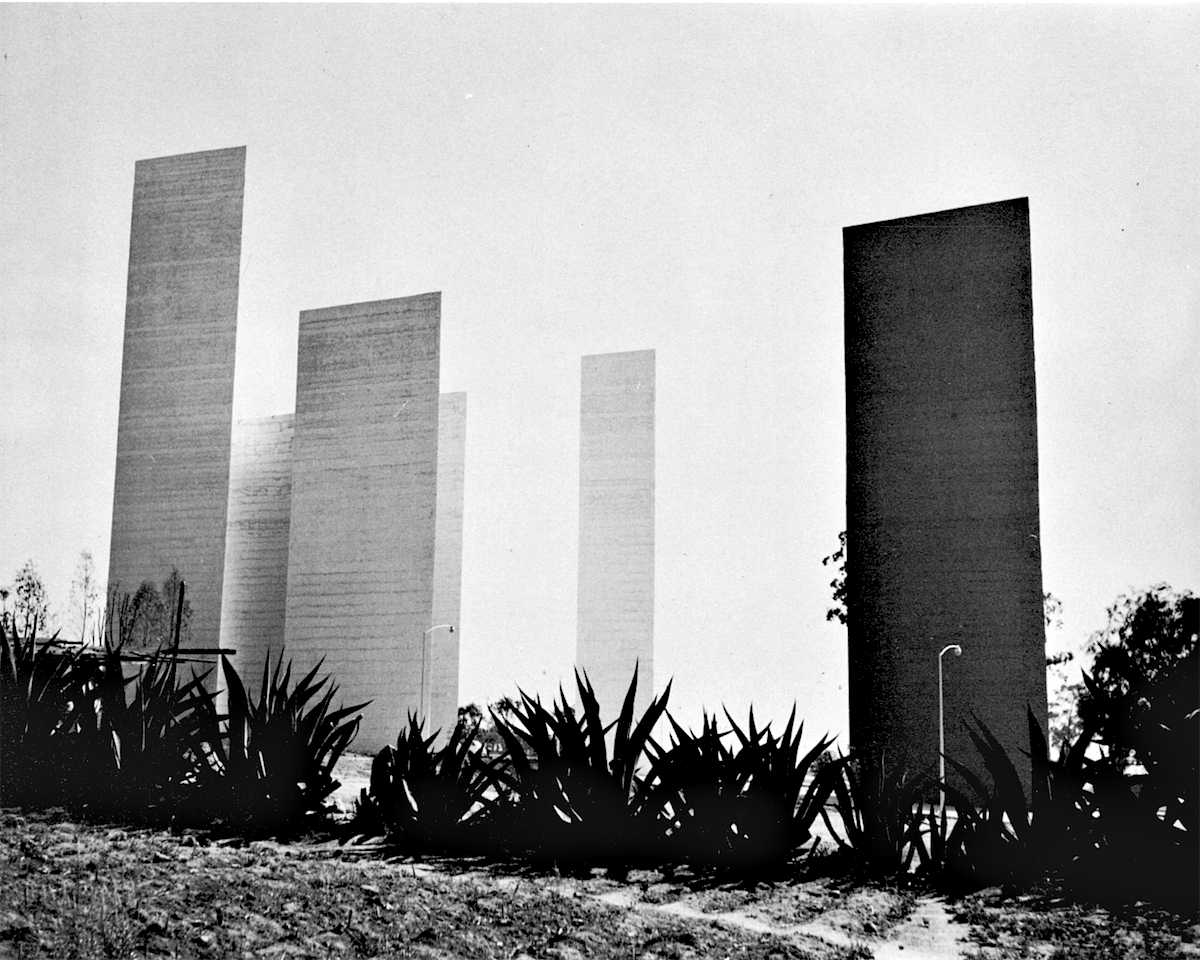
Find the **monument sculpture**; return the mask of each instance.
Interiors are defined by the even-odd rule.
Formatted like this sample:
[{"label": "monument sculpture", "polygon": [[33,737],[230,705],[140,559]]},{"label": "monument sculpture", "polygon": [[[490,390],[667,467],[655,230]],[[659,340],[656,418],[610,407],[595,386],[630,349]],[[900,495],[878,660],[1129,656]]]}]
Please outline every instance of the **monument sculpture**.
[{"label": "monument sculpture", "polygon": [[464,472],[467,393],[443,393],[440,398],[437,457],[437,501],[435,529],[433,603],[428,649],[431,655],[430,672],[431,693],[428,729],[440,731],[439,741],[444,743],[452,732],[457,719],[461,631],[460,616],[462,573]]},{"label": "monument sculpture", "polygon": [[269,653],[274,664],[283,647],[290,528],[294,415],[290,414],[235,422],[233,436],[220,646],[234,651],[232,659],[242,679],[255,691]]},{"label": "monument sculpture", "polygon": [[647,350],[582,357],[580,455],[580,507],[577,632],[577,662],[593,684],[605,719],[614,719],[621,706],[636,664],[640,668],[636,706],[640,714],[653,696],[655,408],[655,351]]},{"label": "monument sculpture", "polygon": [[301,672],[321,661],[340,686],[340,698],[347,706],[368,701],[355,749],[374,752],[395,741],[410,712],[420,712],[425,630],[432,624],[439,403],[440,293],[431,293],[407,298],[304,311],[300,318],[285,626],[287,652]]},{"label": "monument sculpture", "polygon": [[883,749],[919,770],[937,767],[939,652],[956,643],[963,653],[943,661],[946,753],[973,766],[979,762],[962,724],[973,712],[1011,749],[1028,783],[1029,763],[1015,751],[1028,745],[1027,704],[1045,730],[1047,708],[1039,519],[1036,399],[1028,200],[1023,198],[844,228],[847,473],[847,563],[851,744],[857,749]]},{"label": "monument sculpture", "polygon": [[138,161],[135,166],[109,571],[109,583],[132,595],[144,581],[160,584],[176,567],[185,582],[191,610],[191,647],[216,648],[220,631],[232,420],[232,401],[246,148],[239,147]]}]

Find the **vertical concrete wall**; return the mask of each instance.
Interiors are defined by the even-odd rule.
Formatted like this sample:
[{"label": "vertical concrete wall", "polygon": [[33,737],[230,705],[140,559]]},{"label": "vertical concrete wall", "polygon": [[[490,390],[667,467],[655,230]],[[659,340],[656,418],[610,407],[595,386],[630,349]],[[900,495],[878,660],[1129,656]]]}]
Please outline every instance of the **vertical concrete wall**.
[{"label": "vertical concrete wall", "polygon": [[146,579],[159,586],[176,566],[185,582],[192,611],[190,646],[216,647],[221,617],[245,159],[245,147],[240,147],[140,161],[135,166],[109,576],[109,581],[131,595]]},{"label": "vertical concrete wall", "polygon": [[236,422],[233,429],[220,646],[236,651],[231,659],[249,690],[256,690],[269,654],[276,661],[284,644],[292,475],[293,414]]},{"label": "vertical concrete wall", "polygon": [[937,763],[938,654],[947,644],[960,643],[964,654],[944,658],[946,753],[974,765],[975,754],[960,722],[974,709],[1029,774],[1019,751],[1028,747],[1026,704],[1045,727],[1047,703],[1040,557],[1036,405],[1028,201],[1020,199],[846,228],[844,232],[845,330],[847,410],[847,518],[851,737],[855,747],[885,746],[894,757],[903,751],[918,768]]},{"label": "vertical concrete wall", "polygon": [[373,751],[395,741],[410,711],[419,711],[424,631],[431,625],[437,472],[440,293],[301,312],[285,635],[288,652],[303,669],[325,657],[324,667],[340,685],[340,698],[347,706],[370,700],[355,749]]},{"label": "vertical concrete wall", "polygon": [[593,683],[605,717],[614,719],[621,706],[636,663],[639,667],[637,709],[645,709],[653,693],[654,552],[654,455],[655,352],[645,351],[586,356],[582,360],[580,456],[580,509],[577,661]]},{"label": "vertical concrete wall", "polygon": [[437,465],[437,504],[434,561],[433,609],[431,626],[449,624],[454,628],[453,633],[444,628],[433,630],[430,637],[431,663],[431,713],[429,729],[441,731],[440,742],[446,742],[457,720],[461,632],[460,613],[462,571],[464,471],[467,397],[465,393],[441,394],[439,406]]}]

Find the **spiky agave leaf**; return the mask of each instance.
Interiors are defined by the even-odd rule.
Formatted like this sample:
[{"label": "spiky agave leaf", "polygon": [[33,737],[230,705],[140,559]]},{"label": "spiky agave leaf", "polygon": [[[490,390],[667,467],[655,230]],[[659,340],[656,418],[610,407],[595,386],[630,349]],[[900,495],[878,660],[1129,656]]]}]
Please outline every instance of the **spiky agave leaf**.
[{"label": "spiky agave leaf", "polygon": [[833,794],[845,837],[840,836],[824,811],[822,816],[839,847],[850,852],[857,868],[868,875],[886,877],[904,873],[915,859],[924,821],[922,802],[929,780],[928,772],[912,775],[903,759],[888,766],[885,754],[853,754],[842,758],[838,766],[839,775],[834,785]]},{"label": "spiky agave leaf", "polygon": [[833,742],[824,737],[804,755],[799,755],[804,725],[796,723],[796,710],[793,706],[782,734],[773,734],[770,724],[760,729],[751,709],[745,731],[726,710],[725,716],[739,744],[737,766],[743,783],[734,808],[737,817],[733,861],[743,870],[783,866],[800,846],[811,838],[811,828],[833,789],[833,778],[829,773],[806,786],[812,766]]},{"label": "spiky agave leaf", "polygon": [[723,741],[729,733],[718,730],[716,718],[704,713],[701,722],[701,730],[698,735],[684,729],[668,714],[672,730],[672,743],[664,750],[655,745],[651,775],[664,798],[669,840],[674,859],[701,867],[726,866],[734,860],[741,841],[734,827],[739,815],[738,800],[748,784],[751,772],[746,751],[735,753]]},{"label": "spiky agave leaf", "polygon": [[371,828],[371,818],[378,818],[377,829],[385,834],[390,844],[409,853],[462,851],[470,845],[464,827],[470,816],[478,812],[488,786],[488,779],[480,768],[474,764],[471,746],[478,724],[470,728],[459,722],[445,746],[435,749],[436,734],[425,738],[416,715],[410,714],[408,728],[399,734],[395,748],[388,747],[377,755],[372,765],[371,786],[361,810],[365,828]]},{"label": "spiky agave leaf", "polygon": [[71,650],[52,649],[57,637],[39,643],[35,626],[23,639],[14,627],[0,627],[0,801],[34,805],[75,804],[80,793],[80,771],[91,768],[99,772],[111,762],[111,756],[95,749],[94,741],[85,744],[79,733],[94,727],[98,665],[82,647]]},{"label": "spiky agave leaf", "polygon": [[206,765],[210,744],[220,738],[213,705],[216,696],[204,686],[210,670],[180,684],[178,676],[178,653],[172,648],[160,648],[144,660],[138,660],[138,669],[130,678],[124,675],[126,659],[118,646],[108,646],[104,655],[105,678],[100,692],[97,734],[109,746],[115,759],[110,780],[92,789],[93,805],[123,817],[155,821],[171,818],[186,786],[200,779],[200,768]]},{"label": "spiky agave leaf", "polygon": [[[488,802],[493,821],[511,852],[555,860],[574,869],[589,863],[602,863],[611,869],[624,869],[621,864],[653,849],[653,833],[659,828],[657,811],[646,805],[648,795],[637,775],[638,763],[644,758],[652,728],[664,711],[669,690],[655,700],[635,724],[636,671],[616,720],[605,726],[595,692],[585,673],[576,673],[579,709],[572,706],[562,688],[549,708],[522,691],[517,708],[507,718],[492,717],[506,748],[505,762],[484,768],[500,796]],[[612,736],[611,760],[608,736]]]},{"label": "spiky agave leaf", "polygon": [[[218,756],[224,768],[227,816],[248,829],[278,832],[296,829],[307,816],[324,813],[324,799],[339,785],[332,777],[332,767],[358,731],[358,714],[367,703],[330,710],[337,689],[328,676],[317,681],[323,659],[292,687],[292,662],[283,665],[284,654],[281,650],[273,669],[269,653],[265,664],[258,702],[251,701],[237,672],[227,656],[221,657],[228,693],[228,735]],[[316,703],[310,703],[328,683],[329,687]]]}]

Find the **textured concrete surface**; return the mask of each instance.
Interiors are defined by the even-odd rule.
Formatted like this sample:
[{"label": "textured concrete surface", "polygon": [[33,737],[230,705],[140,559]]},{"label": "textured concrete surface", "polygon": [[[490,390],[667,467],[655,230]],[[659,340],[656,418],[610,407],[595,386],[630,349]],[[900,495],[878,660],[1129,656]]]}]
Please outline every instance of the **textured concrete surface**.
[{"label": "textured concrete surface", "polygon": [[847,420],[847,517],[851,738],[855,747],[885,746],[893,756],[905,751],[917,768],[937,764],[937,654],[946,644],[960,643],[964,654],[945,656],[946,753],[976,767],[976,754],[961,726],[973,708],[1003,743],[1028,778],[1026,704],[1045,727],[1047,705],[1039,531],[1037,433],[1028,201],[1021,199],[845,228],[844,241]]},{"label": "textured concrete surface", "polygon": [[291,498],[294,415],[287,415],[240,421],[233,426],[221,631],[221,647],[235,651],[232,661],[247,685],[259,681],[269,652],[273,663],[279,656],[284,639]]},{"label": "textured concrete surface", "polygon": [[220,628],[232,417],[232,403],[245,161],[245,147],[227,149],[140,161],[135,166],[109,577],[124,592],[133,593],[145,579],[160,585],[175,566],[183,577],[192,611],[191,646],[216,647]]},{"label": "textured concrete surface", "polygon": [[288,653],[304,668],[325,657],[324,669],[334,675],[346,706],[370,700],[355,749],[373,752],[395,740],[410,711],[419,712],[424,631],[431,626],[438,446],[440,293],[301,312],[285,635]]},{"label": "textured concrete surface", "polygon": [[432,626],[453,625],[453,632],[443,628],[433,630],[430,637],[431,663],[431,715],[429,729],[442,731],[438,742],[447,741],[457,720],[461,631],[460,616],[462,573],[464,475],[467,393],[441,394],[439,405],[437,488],[437,507],[435,529],[433,602]]},{"label": "textured concrete surface", "polygon": [[637,663],[639,677],[637,707],[643,710],[653,695],[655,404],[655,352],[651,350],[582,357],[580,461],[580,525],[579,542],[577,664],[585,670],[597,693],[605,718],[616,718]]}]

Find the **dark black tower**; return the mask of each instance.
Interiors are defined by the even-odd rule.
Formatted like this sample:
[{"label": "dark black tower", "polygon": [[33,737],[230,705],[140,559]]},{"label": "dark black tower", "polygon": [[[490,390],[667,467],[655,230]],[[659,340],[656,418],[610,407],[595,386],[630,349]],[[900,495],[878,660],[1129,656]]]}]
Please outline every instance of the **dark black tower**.
[{"label": "dark black tower", "polygon": [[1039,521],[1037,433],[1028,200],[1024,198],[844,228],[844,261],[847,429],[847,518],[851,741],[856,748],[884,747],[893,758],[903,752],[917,769],[936,764],[938,739],[938,653],[948,644],[961,644],[962,657],[947,653],[944,663],[946,753],[975,767],[977,758],[960,722],[973,708],[1008,750],[1028,784],[1026,704],[1045,728],[1047,710]]}]

